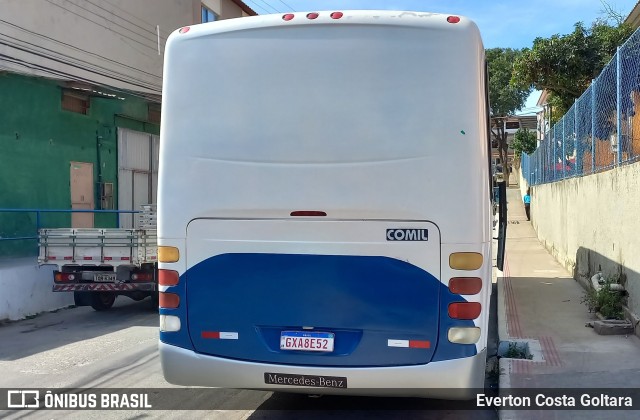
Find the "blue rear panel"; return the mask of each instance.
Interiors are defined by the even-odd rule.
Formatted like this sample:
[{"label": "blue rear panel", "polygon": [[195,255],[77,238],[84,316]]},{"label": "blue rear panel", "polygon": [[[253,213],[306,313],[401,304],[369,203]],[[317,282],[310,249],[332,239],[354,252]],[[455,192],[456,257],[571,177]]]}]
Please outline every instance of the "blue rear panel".
[{"label": "blue rear panel", "polygon": [[[186,302],[190,337],[196,351],[205,354],[244,360],[300,365],[329,366],[393,366],[429,363],[438,344],[441,282],[429,273],[411,264],[388,257],[238,253],[220,255],[207,259],[188,270],[183,277],[186,282]],[[330,353],[279,350],[281,331],[301,331],[303,327],[314,327],[315,331],[335,333],[335,350]],[[388,346],[388,339],[403,340],[428,340],[430,348],[400,348]],[[237,339],[203,338],[202,332],[238,332]],[[472,355],[469,348],[456,356]]]}]

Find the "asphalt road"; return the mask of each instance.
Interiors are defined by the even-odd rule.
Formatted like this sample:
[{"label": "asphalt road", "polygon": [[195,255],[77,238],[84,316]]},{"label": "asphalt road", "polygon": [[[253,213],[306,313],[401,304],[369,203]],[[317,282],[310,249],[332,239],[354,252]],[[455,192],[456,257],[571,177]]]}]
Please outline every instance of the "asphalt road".
[{"label": "asphalt road", "polygon": [[[158,337],[158,315],[150,307],[149,300],[135,302],[120,296],[110,311],[98,312],[86,307],[66,309],[40,315],[31,319],[0,325],[0,388],[178,388],[166,382],[162,375],[157,349]],[[191,391],[186,395],[163,392],[163,398],[172,407],[197,406],[201,401],[215,410],[185,410],[53,411],[32,411],[18,410],[0,413],[0,418],[25,419],[153,419],[157,418],[260,419],[308,418],[313,419],[368,419],[372,418],[405,419],[494,419],[498,417],[494,411],[469,411],[451,410],[447,402],[418,399],[351,397],[330,397],[312,398],[306,395],[286,394],[245,390],[204,389]]]}]

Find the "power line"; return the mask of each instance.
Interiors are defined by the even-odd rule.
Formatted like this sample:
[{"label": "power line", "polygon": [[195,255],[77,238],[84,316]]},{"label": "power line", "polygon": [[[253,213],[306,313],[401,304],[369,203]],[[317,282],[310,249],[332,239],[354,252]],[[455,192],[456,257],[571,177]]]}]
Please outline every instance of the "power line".
[{"label": "power line", "polygon": [[[130,12],[120,7],[113,3],[108,0],[101,0],[104,2],[111,5],[111,6],[128,14]],[[143,19],[133,15],[130,16],[146,24],[155,29],[157,25],[148,22]],[[159,32],[164,32],[168,35],[168,32],[162,30]]]},{"label": "power line", "polygon": [[[96,4],[89,0],[83,0],[91,4],[100,9],[105,11],[110,14],[118,18],[131,24],[132,25],[141,29],[144,31],[151,32],[155,37],[156,33],[156,29],[154,26],[153,30],[146,29],[123,17]],[[160,38],[166,41],[166,37],[162,37],[164,36],[160,35]],[[156,39],[153,39],[154,42],[156,42]]]},{"label": "power line", "polygon": [[23,31],[49,40],[66,46],[84,53],[92,55],[110,62],[116,63],[120,65],[131,69],[157,78],[162,79],[161,77],[154,74],[120,62],[116,60],[108,58],[98,54],[88,51],[67,43],[50,37],[30,30],[23,27],[7,21],[0,19],[0,22],[11,26]]},{"label": "power line", "polygon": [[289,11],[295,12],[296,10],[291,6],[282,0],[277,0],[285,6],[289,8],[291,10]]},{"label": "power line", "polygon": [[[60,8],[81,18],[89,21],[110,31],[116,33],[122,37],[128,39],[154,51],[157,51],[157,47],[155,45],[152,47],[139,41],[125,35],[121,33],[119,33],[108,27],[88,18],[88,17],[84,16],[62,6],[56,3],[51,0],[45,0],[49,3]],[[138,50],[142,54],[147,55],[142,52]]]},{"label": "power line", "polygon": [[245,1],[256,13],[261,14],[268,14],[271,12],[260,6],[256,3],[255,2],[252,4],[247,1]]},{"label": "power line", "polygon": [[[116,77],[111,76],[84,68],[81,66],[70,63],[63,60],[52,57],[36,52],[0,41],[0,45],[5,45],[18,50],[51,60],[60,63],[86,71],[100,76],[109,78],[142,88],[151,90],[155,90],[157,88],[143,85],[138,83],[132,82]],[[157,90],[158,93],[161,93],[161,90]]]},{"label": "power line", "polygon": [[[62,58],[66,60],[70,60],[92,67],[97,70],[104,70],[110,74],[102,74],[106,77],[113,77],[115,75],[126,78],[132,81],[148,84],[147,88],[153,89],[157,89],[156,85],[134,77],[127,74],[108,69],[81,59],[64,54],[26,41],[20,40],[11,36],[3,34],[0,34],[2,36],[39,49],[56,55],[59,57],[51,58],[54,57],[50,54],[41,53],[48,59],[54,59],[54,61],[59,61],[58,59]],[[33,50],[25,49],[24,44],[17,47],[13,44],[5,44],[12,48],[33,54]],[[75,66],[84,70],[88,68]],[[64,61],[60,61],[67,65],[68,63]]]},{"label": "power line", "polygon": [[[150,41],[155,45],[157,44],[157,38],[148,38],[148,37],[122,25],[102,15],[69,0],[64,0],[81,9],[86,11],[115,25],[136,35],[145,40]],[[92,3],[88,0],[83,0],[103,10],[107,11],[107,13],[112,14],[112,13],[105,9]]]},{"label": "power line", "polygon": [[[267,6],[272,10],[277,13],[281,13],[281,12],[271,5],[270,5],[263,0],[254,0],[254,3],[258,3],[256,2],[259,1],[266,6]],[[266,10],[268,9],[263,9],[267,11],[267,13],[271,13],[273,12]]]},{"label": "power line", "polygon": [[[149,101],[150,98],[138,93],[123,89],[98,83],[93,80],[53,69],[33,63],[28,62],[17,58],[0,53],[0,58],[21,66],[51,74],[59,77],[63,76],[67,79],[88,83],[93,85],[100,86],[112,91],[122,93]],[[149,94],[153,96],[153,93]]]}]

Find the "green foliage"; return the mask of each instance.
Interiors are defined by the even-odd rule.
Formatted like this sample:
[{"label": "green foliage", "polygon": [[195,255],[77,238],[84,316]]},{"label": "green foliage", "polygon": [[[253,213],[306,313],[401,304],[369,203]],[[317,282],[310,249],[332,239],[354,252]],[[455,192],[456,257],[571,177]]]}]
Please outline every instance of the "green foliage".
[{"label": "green foliage", "polygon": [[527,354],[526,348],[523,347],[514,342],[508,344],[508,348],[503,357],[507,358],[522,359],[527,359],[531,360],[533,357],[533,355]]},{"label": "green foliage", "polygon": [[521,128],[516,131],[514,136],[514,140],[512,141],[511,146],[515,153],[515,156],[520,156],[523,152],[529,154],[533,153],[537,146],[537,142],[536,133],[525,128]]},{"label": "green foliage", "polygon": [[[506,133],[503,128],[503,124],[505,117],[511,115],[523,107],[526,100],[531,90],[530,86],[516,86],[509,83],[512,77],[513,67],[513,63],[517,57],[521,54],[521,51],[507,48],[493,48],[486,50],[486,56],[489,80],[488,84],[489,90],[489,96],[492,118],[492,141],[498,149],[500,158],[502,162],[507,162],[507,155],[508,147],[506,139]],[[506,165],[504,174],[508,177],[509,173]]]},{"label": "green foliage", "polygon": [[512,78],[513,66],[514,61],[520,56],[522,51],[508,48],[493,48],[486,50],[486,58],[488,66],[489,80],[489,90],[490,104],[493,116],[504,116],[511,115],[516,111],[522,108],[531,90],[530,86],[518,86],[509,83]]},{"label": "green foliage", "polygon": [[511,82],[512,86],[527,87],[533,86],[536,90],[549,90],[553,97],[557,98],[554,110],[554,114],[561,116],[570,108],[576,98],[581,95],[609,61],[616,51],[617,46],[621,45],[633,32],[632,28],[625,24],[612,26],[603,20],[597,20],[587,29],[582,22],[576,23],[572,33],[564,35],[554,35],[549,38],[536,38],[531,49],[524,49],[520,55],[515,59],[513,75]]},{"label": "green foliage", "polygon": [[617,283],[616,279],[607,278],[604,285],[598,290],[591,288],[584,293],[581,303],[585,304],[590,312],[598,312],[607,319],[623,319],[622,299],[622,295],[620,292],[611,290],[611,284]]}]

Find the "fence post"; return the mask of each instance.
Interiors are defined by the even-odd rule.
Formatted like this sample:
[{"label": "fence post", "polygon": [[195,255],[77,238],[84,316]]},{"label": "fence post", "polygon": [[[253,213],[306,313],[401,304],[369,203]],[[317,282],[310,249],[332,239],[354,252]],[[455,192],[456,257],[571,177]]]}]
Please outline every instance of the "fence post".
[{"label": "fence post", "polygon": [[557,123],[555,124],[553,128],[553,133],[552,137],[553,141],[553,177],[552,181],[556,181],[557,177],[556,171],[557,163],[557,138],[556,131]]},{"label": "fence post", "polygon": [[566,114],[565,115],[562,119],[562,179],[566,179],[566,150],[565,146],[566,140],[566,130],[565,126]]},{"label": "fence post", "polygon": [[591,135],[592,143],[591,147],[592,161],[592,173],[595,173],[595,166],[596,162],[595,153],[595,112],[595,104],[596,88],[595,90],[596,83],[596,79],[592,79],[592,83],[591,108],[592,119]]},{"label": "fence post", "polygon": [[616,55],[616,89],[617,111],[617,162],[618,166],[621,165],[622,159],[622,122],[621,79],[621,60],[620,47],[618,45]]},{"label": "fence post", "polygon": [[574,176],[578,176],[578,173],[579,163],[581,160],[579,157],[578,142],[578,106],[577,104],[579,99],[575,99],[574,104],[574,125],[573,129],[574,145],[575,160],[574,161]]}]

